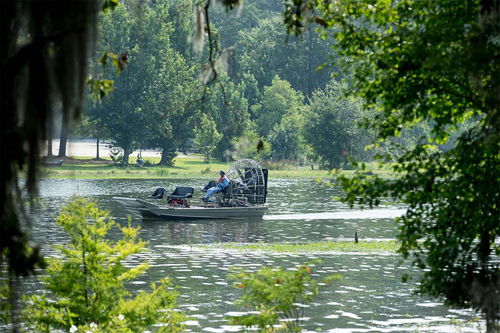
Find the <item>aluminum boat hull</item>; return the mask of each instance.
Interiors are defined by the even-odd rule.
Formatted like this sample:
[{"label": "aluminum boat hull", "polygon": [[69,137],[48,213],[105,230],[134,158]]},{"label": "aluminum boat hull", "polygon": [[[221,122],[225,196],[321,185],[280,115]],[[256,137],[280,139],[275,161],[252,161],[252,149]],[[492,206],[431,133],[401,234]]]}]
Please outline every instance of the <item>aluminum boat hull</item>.
[{"label": "aluminum boat hull", "polygon": [[113,200],[121,204],[130,212],[135,215],[148,219],[165,219],[169,220],[188,219],[249,219],[262,218],[267,209],[267,206],[233,207],[193,207],[187,208],[167,206],[159,206],[139,199],[119,197],[113,197]]}]

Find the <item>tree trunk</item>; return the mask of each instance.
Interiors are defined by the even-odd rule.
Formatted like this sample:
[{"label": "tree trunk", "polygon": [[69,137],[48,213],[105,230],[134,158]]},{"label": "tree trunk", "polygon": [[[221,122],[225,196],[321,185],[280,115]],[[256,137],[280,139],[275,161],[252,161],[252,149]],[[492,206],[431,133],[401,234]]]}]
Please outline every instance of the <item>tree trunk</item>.
[{"label": "tree trunk", "polygon": [[52,149],[53,151],[52,144],[52,139],[48,139],[47,153],[47,157],[52,157],[53,155]]},{"label": "tree trunk", "polygon": [[162,152],[161,159],[159,163],[159,165],[164,165],[169,166],[173,165],[173,159],[175,156],[175,154],[171,154],[172,148],[170,145],[170,140],[165,139],[162,143],[161,148],[162,148]]},{"label": "tree trunk", "polygon": [[53,155],[53,147],[52,143],[53,135],[53,124],[51,118],[48,122],[47,129],[47,157],[52,157]]},{"label": "tree trunk", "polygon": [[168,155],[167,153],[168,149],[168,145],[166,141],[167,140],[163,140],[161,147],[162,148],[161,161],[160,159],[159,165],[166,165],[169,163],[168,159]]},{"label": "tree trunk", "polygon": [[128,166],[129,162],[129,147],[127,146],[128,147],[124,147],[123,165]]},{"label": "tree trunk", "polygon": [[70,116],[71,112],[67,111],[68,112],[63,112],[62,125],[60,141],[59,152],[58,157],[65,157],[66,155],[66,147],[69,128]]},{"label": "tree trunk", "polygon": [[99,151],[99,138],[100,140],[99,130],[97,133],[96,149],[96,159],[99,159],[100,158]]},{"label": "tree trunk", "polygon": [[50,123],[47,129],[48,130],[47,137],[48,137],[47,144],[47,157],[52,157],[53,155],[52,135],[52,126]]},{"label": "tree trunk", "polygon": [[482,234],[480,240],[478,252],[478,256],[481,262],[481,265],[485,266],[489,263],[489,259],[492,251],[490,246],[491,242],[491,237],[488,231],[488,230],[485,229]]}]

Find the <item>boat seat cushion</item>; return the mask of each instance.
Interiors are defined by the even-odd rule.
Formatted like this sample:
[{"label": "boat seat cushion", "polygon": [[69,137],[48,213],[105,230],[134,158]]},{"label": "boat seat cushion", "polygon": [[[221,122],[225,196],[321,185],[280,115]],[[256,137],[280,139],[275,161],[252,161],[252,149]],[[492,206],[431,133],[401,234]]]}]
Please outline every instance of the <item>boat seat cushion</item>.
[{"label": "boat seat cushion", "polygon": [[150,199],[162,199],[164,195],[165,188],[161,187],[158,187],[153,194],[148,197]]},{"label": "boat seat cushion", "polygon": [[168,199],[178,199],[191,198],[194,192],[194,188],[192,187],[177,187],[174,191],[174,192],[168,195]]},{"label": "boat seat cushion", "polygon": [[192,197],[192,194],[188,194],[183,196],[179,195],[170,195],[169,194],[168,199],[179,199],[188,198]]}]

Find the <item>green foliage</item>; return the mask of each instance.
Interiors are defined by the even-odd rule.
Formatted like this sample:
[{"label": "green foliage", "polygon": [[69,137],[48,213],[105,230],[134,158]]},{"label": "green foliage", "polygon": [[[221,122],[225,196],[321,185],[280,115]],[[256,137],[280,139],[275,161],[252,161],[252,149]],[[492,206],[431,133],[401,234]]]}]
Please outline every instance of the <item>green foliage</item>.
[{"label": "green foliage", "polygon": [[12,296],[11,294],[11,290],[9,286],[9,280],[3,277],[0,280],[0,325],[8,325],[11,321],[10,314],[11,308],[9,300],[10,300]]},{"label": "green foliage", "polygon": [[302,126],[304,118],[300,113],[285,115],[280,122],[275,124],[269,133],[268,139],[272,147],[272,158],[276,160],[292,160],[299,161],[304,155],[304,148],[306,144],[302,137]]},{"label": "green foliage", "polygon": [[[26,307],[24,313],[26,329],[32,332],[49,332],[55,330],[75,331],[124,332],[139,332],[158,324],[163,325],[154,329],[159,332],[178,332],[182,330],[183,315],[173,310],[176,301],[177,293],[169,290],[169,282],[166,278],[160,281],[159,285],[151,284],[151,292],[142,291],[133,298],[125,287],[125,283],[144,273],[149,266],[145,261],[132,269],[126,266],[125,261],[132,256],[145,250],[146,243],[136,239],[140,229],[129,226],[121,227],[114,222],[107,211],[99,210],[96,203],[79,198],[73,198],[58,217],[57,223],[71,237],[68,244],[54,247],[60,256],[51,258],[49,262],[47,275],[41,279],[45,288],[51,293],[26,297]],[[114,226],[121,231],[123,238],[116,241],[111,240],[106,236]]]},{"label": "green foliage", "polygon": [[223,243],[207,245],[200,247],[209,250],[232,250],[240,252],[278,253],[307,253],[344,252],[375,253],[395,253],[400,249],[401,243],[398,241],[363,241],[359,243],[355,243],[352,239],[348,241],[327,241],[300,243],[265,243],[261,242],[244,244],[240,243]]},{"label": "green foliage", "polygon": [[[114,89],[114,81],[102,78],[95,78],[91,75],[89,75],[86,82],[89,89],[89,94],[93,101],[94,105],[98,102],[102,102],[105,98],[109,98],[111,93]],[[106,67],[109,59],[111,59],[113,65],[116,69],[116,76],[118,76],[127,64],[128,57],[126,53],[124,53],[118,56],[112,53],[110,53],[106,50],[98,61],[102,65],[103,71],[106,71]],[[111,0],[104,3],[111,3],[114,5],[109,6],[113,11],[118,3],[116,0]],[[103,4],[103,12],[107,12],[107,7],[106,9]]]},{"label": "green foliage", "polygon": [[170,172],[169,171],[168,169],[164,167],[160,167],[159,169],[155,171],[155,174],[160,177],[164,177],[168,176]]},{"label": "green foliage", "polygon": [[[268,158],[272,153],[271,149],[271,145],[263,138],[258,135],[254,130],[249,129],[245,134],[237,139],[233,144],[235,157],[238,159],[248,158],[252,159],[256,161],[262,161]],[[261,142],[262,146],[260,148],[259,143]]]},{"label": "green foliage", "polygon": [[[216,123],[218,132],[224,135],[224,140],[218,144],[212,154],[221,160],[233,160],[234,145],[251,126],[249,109],[254,111],[253,117],[261,136],[265,138],[274,127],[273,140],[287,147],[287,157],[273,157],[305,160],[306,153],[304,149],[295,150],[297,139],[288,140],[288,133],[300,138],[300,132],[289,132],[296,126],[290,126],[290,122],[280,126],[282,116],[287,112],[293,112],[297,99],[303,104],[302,92],[309,97],[313,90],[320,87],[329,80],[330,71],[313,71],[328,60],[327,51],[333,43],[333,38],[323,43],[321,37],[313,33],[307,34],[307,40],[293,38],[285,45],[286,35],[279,25],[281,18],[281,6],[250,1],[237,20],[222,8],[211,8],[211,22],[215,22],[216,47],[231,46],[227,51],[229,66],[227,75],[221,71],[216,84],[207,86],[202,96],[203,87],[193,79],[200,68],[200,59],[194,55],[186,40],[192,39],[193,2],[183,0],[168,3],[162,2],[150,2],[137,6],[131,3],[121,3],[101,16],[98,55],[101,60],[92,64],[92,83],[97,96],[104,98],[113,89],[113,99],[106,98],[106,105],[96,105],[95,101],[89,101],[87,114],[102,127],[108,127],[110,138],[127,152],[141,147],[162,148],[162,158],[159,164],[171,166],[178,149],[186,148],[189,139],[193,138],[194,120],[200,98],[203,110],[210,114]],[[127,67],[115,81],[111,88],[111,80],[116,78],[106,72],[102,75],[102,67],[112,62],[116,66],[125,53],[128,58]],[[124,53],[118,57],[107,50],[119,50]],[[128,164],[128,154],[125,154],[124,164]],[[277,77],[285,78],[279,84]],[[264,96],[265,89],[271,90]]]},{"label": "green foliage", "polygon": [[231,317],[230,322],[234,325],[241,325],[248,328],[254,326],[258,327],[263,332],[272,332],[283,329],[289,332],[293,331],[300,332],[300,320],[304,315],[304,306],[310,303],[319,292],[319,288],[341,278],[340,275],[329,276],[320,281],[315,279],[311,275],[311,269],[321,262],[317,260],[310,263],[298,266],[291,270],[286,270],[281,267],[265,267],[256,272],[246,272],[242,270],[235,270],[228,275],[229,279],[235,281],[235,287],[242,290],[243,294],[236,304],[252,311],[256,311],[243,316]]},{"label": "green foliage", "polygon": [[200,115],[199,124],[194,128],[195,138],[193,144],[194,148],[200,150],[203,154],[205,158],[205,162],[209,164],[212,151],[214,150],[216,146],[222,139],[223,135],[218,132],[216,128],[216,124],[213,120],[209,115],[203,113]]},{"label": "green foliage", "polygon": [[[377,145],[376,149],[371,150],[377,159],[382,156],[388,161],[395,162],[404,154],[416,148],[416,146],[422,143],[427,143],[431,138],[431,126],[426,122],[419,122],[414,124],[409,128],[403,128],[398,136],[392,137]],[[449,144],[449,149],[457,144],[455,139],[454,142]],[[374,148],[374,144],[368,146],[369,149]],[[441,148],[445,146],[438,145],[435,149]]]},{"label": "green foliage", "polygon": [[260,90],[257,81],[251,71],[242,74],[238,84],[238,88],[242,91],[243,95],[247,100],[249,105],[253,105],[257,104],[260,98]]},{"label": "green foliage", "polygon": [[199,69],[199,64],[193,62],[190,45],[186,44],[187,36],[191,34],[192,24],[190,20],[192,13],[192,2],[182,0],[173,2],[158,2],[147,6],[143,16],[145,33],[150,42],[145,43],[147,53],[154,56],[150,58],[158,65],[150,74],[151,85],[149,89],[145,91],[144,109],[153,114],[154,124],[150,124],[150,130],[143,146],[162,148],[162,154],[161,165],[173,166],[173,160],[177,154],[177,149],[186,148],[187,140],[192,137],[193,126],[189,119],[193,117],[199,104],[194,102],[200,98],[202,86],[194,79]]},{"label": "green foliage", "polygon": [[[241,73],[252,73],[258,83],[259,90],[272,85],[272,80],[277,76],[290,83],[291,87],[306,96],[310,97],[314,90],[324,87],[331,78],[331,68],[316,69],[332,59],[331,49],[335,42],[333,38],[329,37],[324,38],[315,34],[313,30],[306,32],[302,38],[288,37],[283,27],[282,5],[277,7],[275,12],[268,10],[261,14],[256,23],[246,27],[239,32],[239,39],[240,51],[237,55],[237,59]],[[261,1],[252,1],[257,6],[263,6]],[[248,10],[246,2],[244,13]],[[230,27],[234,26],[233,22]]]},{"label": "green foliage", "polygon": [[221,75],[218,79],[218,84],[214,85],[207,89],[207,93],[203,102],[203,107],[206,113],[210,115],[215,120],[217,130],[225,138],[216,147],[214,151],[214,155],[221,160],[228,161],[232,159],[233,149],[233,144],[234,140],[246,132],[250,124],[249,120],[250,116],[248,112],[248,102],[244,95],[243,86],[237,86],[229,80],[228,75]]},{"label": "green foliage", "polygon": [[[99,63],[91,64],[94,72],[111,59],[118,69],[124,56],[115,56],[105,52],[109,49],[118,49],[123,51],[128,61],[127,67],[115,81],[114,85],[113,98],[102,104],[88,103],[87,116],[108,130],[109,135],[124,152],[124,164],[128,164],[128,155],[135,149],[144,146],[162,148],[163,157],[160,163],[164,165],[171,165],[177,148],[183,146],[188,138],[191,130],[187,120],[192,115],[193,109],[189,107],[190,102],[197,97],[198,84],[193,80],[195,67],[189,65],[183,55],[176,51],[169,39],[175,32],[175,28],[170,20],[170,3],[143,4],[140,9],[120,3],[113,12],[102,14],[99,28],[102,32],[97,51],[105,54]],[[106,73],[105,78],[111,75]]]},{"label": "green foliage", "polygon": [[94,103],[101,102],[110,95],[114,88],[114,80],[100,79],[93,78],[90,74],[87,79],[87,84],[89,88],[90,95]]},{"label": "green foliage", "polygon": [[256,121],[258,134],[264,137],[268,135],[275,124],[279,124],[284,116],[298,114],[303,104],[304,97],[301,93],[296,91],[291,87],[290,83],[275,76],[271,84],[273,85],[265,87],[260,103],[252,107],[252,116]]},{"label": "green foliage", "polygon": [[[285,19],[290,32],[300,33],[302,24],[311,19],[326,28],[338,27],[332,32],[339,44],[339,54],[345,57],[344,69],[352,69],[354,78],[351,92],[365,100],[368,107],[377,107],[378,113],[364,126],[374,130],[381,141],[400,135],[404,127],[425,121],[431,124],[430,142],[422,141],[398,158],[393,170],[401,177],[390,181],[371,176],[358,175],[351,179],[342,178],[343,188],[348,191],[346,200],[350,205],[359,204],[378,205],[381,197],[389,196],[408,205],[408,211],[402,218],[399,238],[402,242],[401,254],[412,259],[415,266],[425,269],[419,290],[430,295],[444,297],[447,305],[476,308],[484,313],[489,333],[497,330],[500,317],[500,249],[496,241],[500,236],[500,42],[500,7],[497,2],[479,1],[462,2],[450,1],[373,1],[369,2],[341,0],[333,7],[324,2],[298,0],[288,7]],[[477,124],[462,133],[453,148],[443,154],[434,149],[434,145],[446,143],[452,131],[471,118],[477,120]],[[314,15],[305,14],[304,8],[308,8]],[[383,156],[387,161],[392,156]]]},{"label": "green foliage", "polygon": [[201,174],[206,175],[204,174],[209,174],[211,171],[211,169],[209,165],[208,167],[205,167],[207,168],[201,170]]},{"label": "green foliage", "polygon": [[[235,10],[228,11],[225,6],[215,6],[210,8],[210,19],[217,28],[218,34],[220,34],[221,38],[222,47],[230,47],[242,41],[239,35],[242,31],[250,28],[251,27],[256,27],[261,19],[273,15],[281,14],[281,8],[280,4],[276,4],[251,0],[244,2],[243,10]],[[237,0],[229,0],[232,1],[239,1]]]},{"label": "green foliage", "polygon": [[340,167],[341,163],[346,164],[348,160],[348,156],[359,157],[363,156],[364,148],[370,141],[370,132],[359,129],[357,121],[361,119],[365,113],[363,110],[360,99],[352,100],[343,96],[348,87],[347,83],[340,83],[333,79],[325,89],[316,91],[313,95],[304,117],[304,138],[329,169]]},{"label": "green foliage", "polygon": [[104,0],[102,3],[102,8],[103,12],[107,12],[109,9],[114,10],[114,9],[118,4],[119,3],[118,0]]}]

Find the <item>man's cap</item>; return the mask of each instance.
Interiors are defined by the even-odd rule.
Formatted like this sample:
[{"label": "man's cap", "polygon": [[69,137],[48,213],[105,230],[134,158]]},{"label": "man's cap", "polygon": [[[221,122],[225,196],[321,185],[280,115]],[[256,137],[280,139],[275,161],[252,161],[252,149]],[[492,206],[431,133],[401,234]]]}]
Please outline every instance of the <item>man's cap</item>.
[{"label": "man's cap", "polygon": [[219,173],[220,173],[220,175],[226,174],[225,173],[225,172],[221,170]]}]

